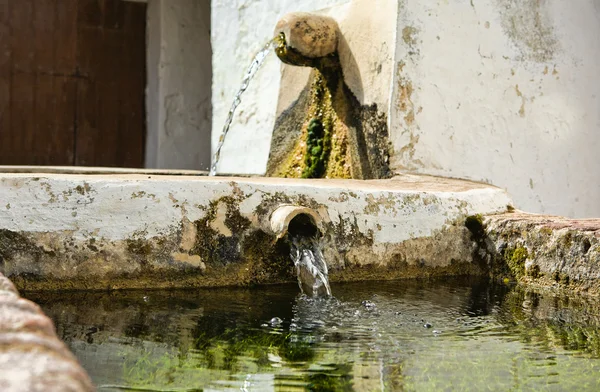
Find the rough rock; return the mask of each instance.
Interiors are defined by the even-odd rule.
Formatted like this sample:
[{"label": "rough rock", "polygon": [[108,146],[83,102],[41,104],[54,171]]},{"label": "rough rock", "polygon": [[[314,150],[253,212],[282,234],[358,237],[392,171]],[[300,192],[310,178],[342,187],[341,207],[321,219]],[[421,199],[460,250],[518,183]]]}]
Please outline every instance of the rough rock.
[{"label": "rough rock", "polygon": [[528,214],[521,212],[513,212],[484,217],[482,221],[485,231],[484,246],[494,260],[494,264],[512,275],[521,282],[540,286],[564,288],[596,295],[600,294],[600,219],[570,219],[554,216]]},{"label": "rough rock", "polygon": [[4,392],[42,392],[46,391],[67,392],[86,392],[95,390],[88,376],[68,349],[57,337],[52,321],[44,314],[36,304],[20,297],[13,284],[0,273],[0,390]]}]

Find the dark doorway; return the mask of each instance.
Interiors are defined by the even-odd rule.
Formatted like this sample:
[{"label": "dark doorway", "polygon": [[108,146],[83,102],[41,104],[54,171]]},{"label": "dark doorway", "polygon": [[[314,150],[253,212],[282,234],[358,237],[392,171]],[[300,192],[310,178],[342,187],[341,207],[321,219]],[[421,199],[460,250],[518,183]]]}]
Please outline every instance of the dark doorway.
[{"label": "dark doorway", "polygon": [[0,0],[0,165],[68,165],[142,167],[144,163],[146,59],[145,39],[146,33],[146,4],[119,0]]}]

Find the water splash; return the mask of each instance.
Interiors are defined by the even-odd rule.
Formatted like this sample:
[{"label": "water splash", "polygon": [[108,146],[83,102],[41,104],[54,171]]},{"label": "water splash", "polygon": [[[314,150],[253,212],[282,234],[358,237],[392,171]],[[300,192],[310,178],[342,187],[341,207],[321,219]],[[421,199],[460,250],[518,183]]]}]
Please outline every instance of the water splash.
[{"label": "water splash", "polygon": [[291,241],[291,250],[290,255],[296,267],[299,286],[302,292],[309,297],[322,297],[331,296],[331,291],[328,279],[328,271],[323,254],[320,249],[319,241],[313,237],[293,237]]},{"label": "water splash", "polygon": [[272,39],[256,54],[247,70],[242,82],[241,86],[234,98],[232,105],[230,109],[221,134],[218,143],[215,154],[213,156],[210,173],[209,176],[216,176],[217,166],[220,158],[221,150],[233,119],[234,114],[241,101],[241,95],[245,92],[249,85],[250,81],[263,64],[267,56],[270,52],[276,39]]}]

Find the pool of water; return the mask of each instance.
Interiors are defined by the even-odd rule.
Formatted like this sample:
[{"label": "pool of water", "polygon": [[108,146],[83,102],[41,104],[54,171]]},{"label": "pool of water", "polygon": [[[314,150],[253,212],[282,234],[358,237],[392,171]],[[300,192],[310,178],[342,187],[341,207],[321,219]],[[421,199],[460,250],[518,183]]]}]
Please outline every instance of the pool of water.
[{"label": "pool of water", "polygon": [[600,308],[593,301],[527,291],[521,288],[481,281],[408,281],[331,284],[334,299],[312,300],[298,296],[298,285],[284,285],[247,289],[219,289],[184,291],[139,291],[104,293],[24,294],[38,303],[55,322],[58,334],[70,347],[101,391],[293,391],[297,390],[342,391],[416,390],[421,391],[466,390],[600,390]]}]

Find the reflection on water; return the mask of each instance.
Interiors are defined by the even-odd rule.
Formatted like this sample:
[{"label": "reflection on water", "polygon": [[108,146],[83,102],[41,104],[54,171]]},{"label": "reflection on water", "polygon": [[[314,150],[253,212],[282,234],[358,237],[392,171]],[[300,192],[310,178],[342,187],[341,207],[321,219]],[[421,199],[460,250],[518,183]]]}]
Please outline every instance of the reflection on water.
[{"label": "reflection on water", "polygon": [[58,333],[78,357],[101,391],[145,390],[178,391],[220,390],[265,391],[313,390],[317,391],[426,390],[600,390],[600,332],[600,308],[593,302],[539,294],[480,281],[440,282],[370,282],[332,285],[335,297],[315,299],[297,296],[297,285],[272,286],[253,289],[219,289],[188,291],[141,291],[118,293],[29,294],[56,323]]}]

